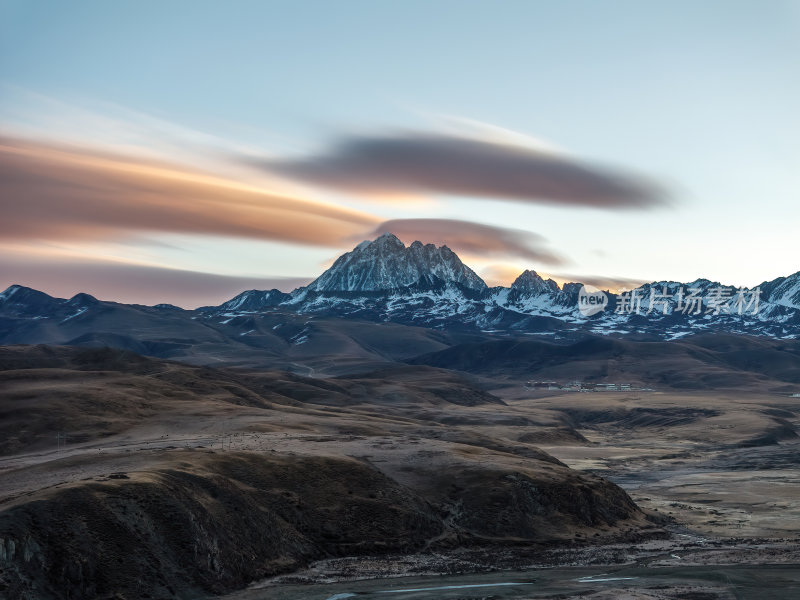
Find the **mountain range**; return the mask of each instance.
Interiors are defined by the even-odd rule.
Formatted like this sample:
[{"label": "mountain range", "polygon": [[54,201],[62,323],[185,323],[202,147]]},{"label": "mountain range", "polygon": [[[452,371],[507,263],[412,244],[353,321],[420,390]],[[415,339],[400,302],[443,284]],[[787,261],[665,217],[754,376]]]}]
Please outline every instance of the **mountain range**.
[{"label": "mountain range", "polygon": [[718,331],[792,339],[800,335],[800,273],[765,282],[752,290],[744,290],[705,279],[685,283],[670,281],[653,282],[630,291],[625,300],[620,294],[606,293],[608,305],[597,315],[585,316],[578,307],[583,283],[567,283],[561,286],[551,279],[544,279],[533,270],[526,270],[508,287],[489,287],[447,247],[415,242],[407,247],[393,234],[385,234],[371,242],[363,242],[340,258],[314,282],[287,294],[277,291],[248,291],[219,306],[199,309],[204,315],[225,317],[275,309],[297,313],[355,318],[381,322],[392,322],[444,329],[461,328],[494,332],[532,333],[560,338],[589,333],[657,339],[673,339],[703,331]]},{"label": "mountain range", "polygon": [[[282,344],[301,345],[307,338],[307,318],[405,325],[454,334],[532,335],[553,340],[575,340],[587,336],[600,335],[637,340],[670,340],[700,333],[717,332],[785,339],[800,338],[800,273],[765,282],[753,290],[742,290],[705,279],[686,283],[667,281],[648,283],[623,295],[607,292],[605,309],[588,316],[579,309],[584,286],[579,283],[558,284],[527,269],[508,287],[490,287],[449,248],[415,242],[407,247],[393,234],[385,234],[372,241],[365,241],[341,256],[310,285],[285,293],[278,290],[248,290],[221,304],[188,311],[169,304],[146,306],[104,302],[82,292],[67,300],[15,284],[0,294],[0,343],[59,343],[119,346],[139,352],[161,355],[166,347],[195,346],[201,338],[212,353],[214,344],[228,343],[233,327],[239,343],[269,352]],[[431,339],[431,333],[417,332],[413,335]],[[420,352],[437,350],[424,343]],[[264,316],[272,329],[264,332]]]}]

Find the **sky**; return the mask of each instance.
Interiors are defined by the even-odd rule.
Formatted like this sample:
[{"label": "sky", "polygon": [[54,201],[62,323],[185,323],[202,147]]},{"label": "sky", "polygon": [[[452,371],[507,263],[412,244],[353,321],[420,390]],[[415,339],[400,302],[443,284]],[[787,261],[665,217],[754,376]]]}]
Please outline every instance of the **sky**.
[{"label": "sky", "polygon": [[752,286],[800,270],[797,240],[800,217],[800,0],[608,1],[253,1],[77,1],[0,0],[0,288],[20,283],[64,298],[83,291],[107,300],[192,307],[222,302],[245,289],[292,289],[314,279],[341,253],[388,230],[404,240],[448,245],[491,285],[508,285],[526,268],[561,281],[580,281],[620,290],[646,281],[711,279],[729,285]]}]

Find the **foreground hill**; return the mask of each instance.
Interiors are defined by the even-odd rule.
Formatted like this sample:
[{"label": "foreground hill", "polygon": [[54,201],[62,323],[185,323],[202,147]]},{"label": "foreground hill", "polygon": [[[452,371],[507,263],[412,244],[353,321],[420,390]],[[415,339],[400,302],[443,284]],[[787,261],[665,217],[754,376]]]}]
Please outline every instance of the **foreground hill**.
[{"label": "foreground hill", "polygon": [[[317,558],[480,545],[500,546],[633,538],[655,530],[623,490],[602,478],[572,470],[535,446],[536,433],[556,423],[559,417],[532,411],[525,417],[459,375],[429,367],[398,367],[357,376],[318,381],[283,372],[226,371],[152,359],[117,350],[34,346],[0,348],[0,409],[4,456],[0,461],[0,585],[6,596],[24,598],[176,597],[195,598],[240,588],[255,579],[293,570]],[[529,441],[518,441],[495,427],[512,422],[515,436],[527,431]],[[478,421],[491,425],[483,430],[471,424]]]}]

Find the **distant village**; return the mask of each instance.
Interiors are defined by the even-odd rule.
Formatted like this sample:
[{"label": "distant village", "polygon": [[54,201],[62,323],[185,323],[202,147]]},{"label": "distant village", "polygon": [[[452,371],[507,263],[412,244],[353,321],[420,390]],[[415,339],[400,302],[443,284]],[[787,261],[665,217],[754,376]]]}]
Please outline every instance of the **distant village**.
[{"label": "distant village", "polygon": [[554,381],[528,381],[525,385],[525,389],[540,390],[554,390],[580,392],[601,392],[624,391],[655,391],[651,388],[639,387],[629,383],[602,383],[575,381],[565,383],[561,383]]}]

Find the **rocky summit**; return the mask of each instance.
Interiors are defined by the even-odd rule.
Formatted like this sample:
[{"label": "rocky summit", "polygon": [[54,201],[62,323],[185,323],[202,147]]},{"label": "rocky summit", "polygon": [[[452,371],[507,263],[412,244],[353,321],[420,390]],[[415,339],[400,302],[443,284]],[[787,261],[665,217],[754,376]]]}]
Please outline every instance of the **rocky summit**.
[{"label": "rocky summit", "polygon": [[470,289],[482,290],[487,287],[481,278],[461,261],[457,255],[446,246],[437,247],[433,244],[426,244],[416,241],[407,247],[393,234],[385,233],[373,241],[364,241],[353,250],[339,257],[332,266],[308,286],[309,290],[320,292],[349,292],[384,291],[405,288],[425,279],[435,278],[460,285]]}]

